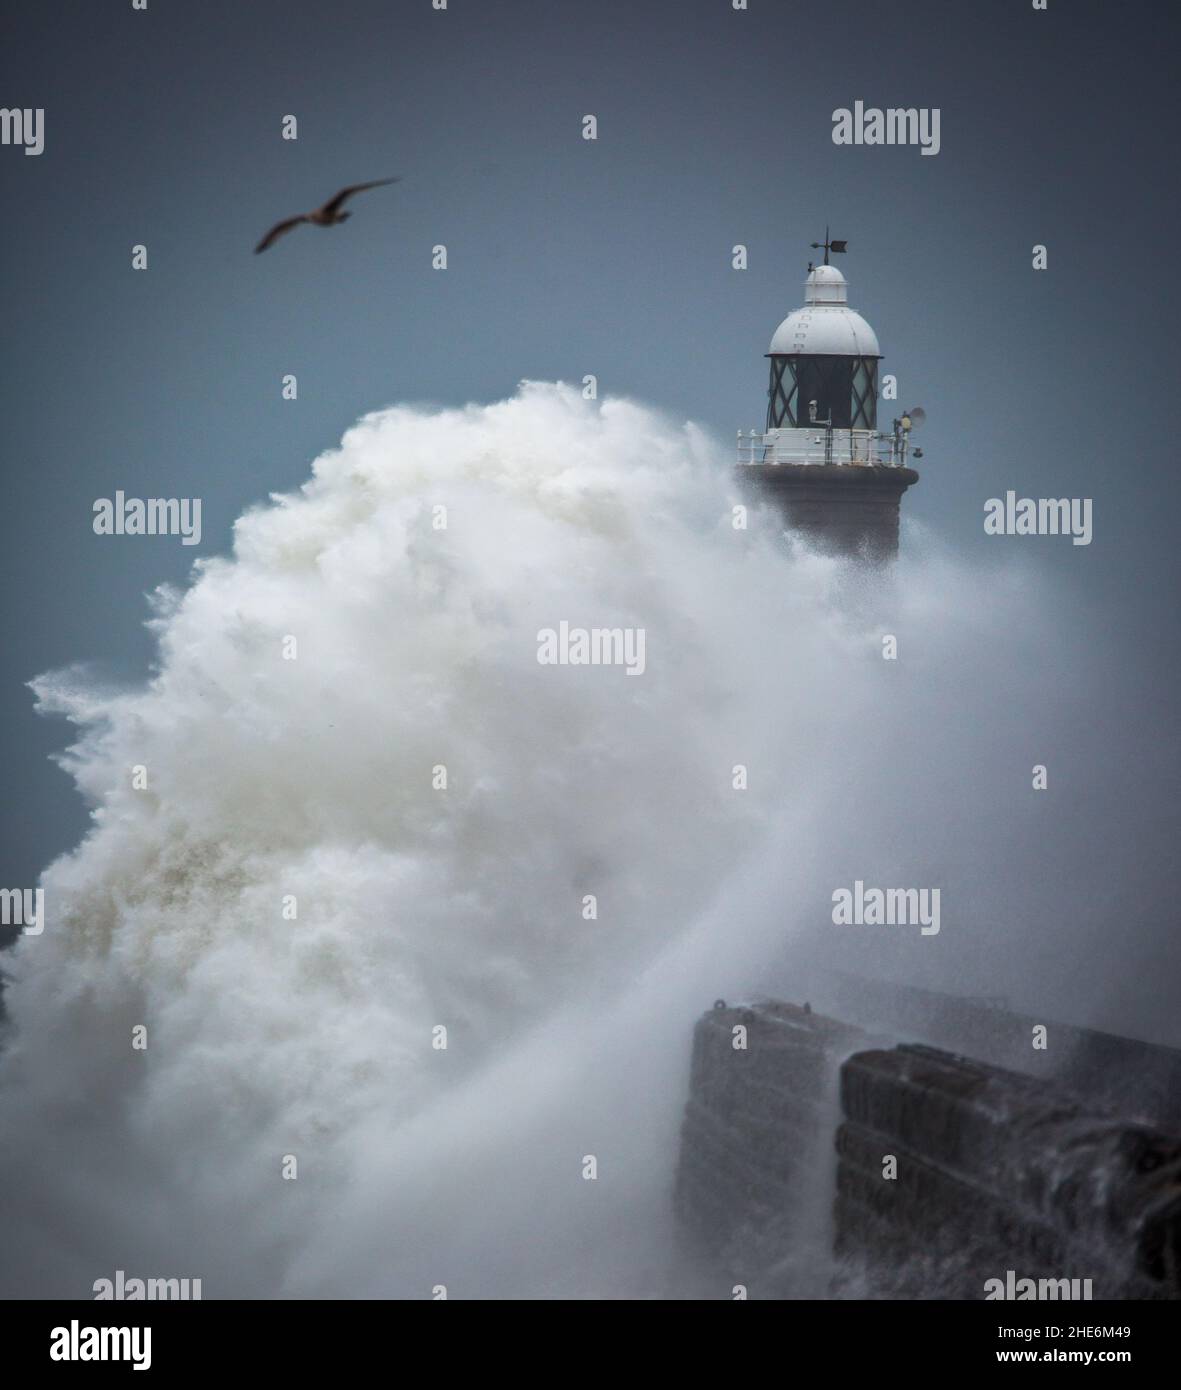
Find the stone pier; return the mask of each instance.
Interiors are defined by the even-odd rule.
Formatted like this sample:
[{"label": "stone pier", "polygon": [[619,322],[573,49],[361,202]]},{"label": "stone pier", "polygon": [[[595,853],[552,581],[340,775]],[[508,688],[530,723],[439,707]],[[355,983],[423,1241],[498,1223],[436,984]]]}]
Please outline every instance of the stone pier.
[{"label": "stone pier", "polygon": [[770,1272],[789,1257],[821,1203],[822,1224],[827,1226],[831,1207],[832,1131],[836,1116],[836,1077],[841,1058],[870,1042],[866,1034],[800,1007],[778,1002],[728,1007],[721,1002],[699,1020],[694,1033],[689,1097],[685,1112],[674,1200],[681,1225],[696,1250],[724,1274],[741,1283],[766,1285]]},{"label": "stone pier", "polygon": [[837,1134],[835,1253],[862,1278],[862,1292],[871,1296],[984,1298],[987,1280],[1014,1271],[1017,1278],[1089,1281],[1093,1299],[1179,1297],[1181,1290],[1181,1141],[1143,1123],[1119,1117],[1044,1081],[922,1046],[858,1052],[843,1064],[840,1081],[842,1122]]},{"label": "stone pier", "polygon": [[[859,1029],[799,1006],[774,1002],[729,1007],[720,1002],[697,1023],[675,1192],[676,1211],[688,1244],[719,1278],[750,1286],[752,1297],[825,1296],[982,1299],[992,1280],[1041,1280],[1049,1296],[1080,1298],[1181,1298],[1181,1138],[1134,1112],[1125,1113],[1063,1085],[923,1045],[886,1046]],[[811,1271],[811,1287],[798,1276],[803,1263]]]}]

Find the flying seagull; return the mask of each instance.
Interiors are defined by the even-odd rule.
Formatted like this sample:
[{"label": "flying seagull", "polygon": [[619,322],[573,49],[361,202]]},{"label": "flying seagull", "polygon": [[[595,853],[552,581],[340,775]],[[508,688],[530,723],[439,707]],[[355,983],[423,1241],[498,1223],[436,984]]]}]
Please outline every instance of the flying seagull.
[{"label": "flying seagull", "polygon": [[308,223],[320,226],[331,226],[344,222],[351,214],[347,211],[341,211],[342,204],[354,194],[370,189],[399,181],[400,176],[345,187],[329,201],[316,210],[281,221],[271,228],[255,248],[255,254],[263,252],[282,236],[301,223]]}]

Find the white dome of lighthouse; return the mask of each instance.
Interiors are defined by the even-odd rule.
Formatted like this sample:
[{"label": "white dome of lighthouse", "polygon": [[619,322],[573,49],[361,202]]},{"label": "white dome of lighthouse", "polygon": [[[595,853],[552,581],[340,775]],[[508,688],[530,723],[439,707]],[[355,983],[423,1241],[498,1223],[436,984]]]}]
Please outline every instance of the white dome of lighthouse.
[{"label": "white dome of lighthouse", "polygon": [[864,318],[847,306],[847,283],[842,273],[833,265],[820,265],[811,270],[805,283],[805,306],[794,311],[780,324],[771,341],[769,353],[773,355],[826,355],[876,357],[881,356],[876,334]]}]

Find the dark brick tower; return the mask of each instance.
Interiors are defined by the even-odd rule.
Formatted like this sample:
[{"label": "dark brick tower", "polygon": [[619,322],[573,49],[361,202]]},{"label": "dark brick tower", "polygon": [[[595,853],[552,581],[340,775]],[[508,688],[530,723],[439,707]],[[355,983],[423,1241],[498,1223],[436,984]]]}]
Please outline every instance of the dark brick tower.
[{"label": "dark brick tower", "polygon": [[898,549],[900,499],[920,475],[908,466],[912,413],[902,413],[888,432],[877,430],[879,347],[875,333],[863,317],[849,307],[846,278],[829,261],[829,250],[844,250],[844,242],[826,242],[824,264],[808,270],[804,306],[790,313],[771,340],[769,400],[765,434],[740,435],[737,474],[741,486],[754,496],[774,502],[786,526],[825,551],[878,562],[895,557]]}]

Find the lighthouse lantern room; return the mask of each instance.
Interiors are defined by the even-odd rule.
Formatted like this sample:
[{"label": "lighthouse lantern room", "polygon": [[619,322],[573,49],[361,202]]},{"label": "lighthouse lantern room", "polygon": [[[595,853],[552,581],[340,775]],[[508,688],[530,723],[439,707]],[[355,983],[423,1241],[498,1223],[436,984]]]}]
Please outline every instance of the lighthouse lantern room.
[{"label": "lighthouse lantern room", "polygon": [[876,335],[863,317],[848,306],[848,284],[839,269],[827,264],[810,269],[805,285],[805,305],[787,316],[772,338],[768,355],[771,368],[767,430],[805,428],[818,422],[831,422],[833,429],[875,431],[879,352]]}]

